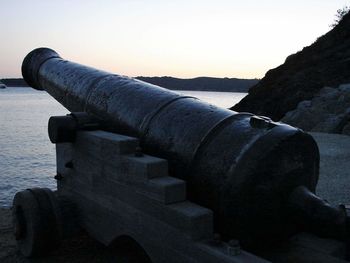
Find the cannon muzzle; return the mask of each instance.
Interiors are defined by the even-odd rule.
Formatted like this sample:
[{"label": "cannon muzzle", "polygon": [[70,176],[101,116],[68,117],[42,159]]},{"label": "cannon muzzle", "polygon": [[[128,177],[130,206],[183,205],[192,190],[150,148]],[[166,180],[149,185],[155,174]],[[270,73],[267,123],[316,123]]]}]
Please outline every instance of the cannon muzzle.
[{"label": "cannon muzzle", "polygon": [[[244,245],[251,246],[270,243],[289,235],[295,231],[295,223],[291,218],[291,207],[301,207],[297,201],[295,189],[301,186],[311,192],[315,192],[319,171],[319,154],[317,145],[311,136],[299,129],[280,123],[274,122],[268,118],[246,113],[239,113],[203,102],[193,97],[185,96],[169,90],[131,78],[105,72],[62,59],[55,51],[45,48],[40,48],[29,53],[23,62],[22,69],[23,77],[33,88],[45,90],[71,112],[84,112],[97,119],[103,129],[138,137],[145,152],[168,160],[170,175],[187,181],[189,199],[213,210],[215,229],[225,238],[239,238]],[[293,199],[293,206],[289,204]]]}]

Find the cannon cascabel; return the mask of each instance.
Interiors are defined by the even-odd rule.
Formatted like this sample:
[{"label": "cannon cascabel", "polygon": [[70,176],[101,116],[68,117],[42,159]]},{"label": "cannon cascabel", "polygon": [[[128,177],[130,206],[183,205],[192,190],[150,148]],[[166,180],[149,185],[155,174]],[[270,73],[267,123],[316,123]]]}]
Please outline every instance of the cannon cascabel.
[{"label": "cannon cascabel", "polygon": [[22,72],[24,79],[35,89],[45,90],[70,111],[86,112],[102,122],[104,129],[138,137],[145,152],[169,160],[169,175],[186,180],[189,199],[213,210],[215,228],[225,239],[238,238],[243,244],[250,245],[265,242],[275,241],[293,232],[294,228],[289,219],[287,200],[292,190],[299,186],[304,186],[311,191],[315,190],[318,178],[319,156],[318,148],[311,136],[300,130],[284,124],[273,122],[269,118],[256,116],[248,113],[240,113],[217,107],[201,101],[194,97],[184,96],[172,91],[131,78],[109,73],[62,59],[55,51],[47,48],[38,48],[29,53],[23,61]]}]

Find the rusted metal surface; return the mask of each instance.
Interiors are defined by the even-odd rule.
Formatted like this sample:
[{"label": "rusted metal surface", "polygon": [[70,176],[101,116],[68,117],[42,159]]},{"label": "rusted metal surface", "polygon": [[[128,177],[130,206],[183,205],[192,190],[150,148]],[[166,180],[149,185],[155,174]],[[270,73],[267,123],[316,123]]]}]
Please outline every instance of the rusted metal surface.
[{"label": "rusted metal surface", "polygon": [[189,198],[197,203],[213,210],[215,227],[224,239],[238,238],[244,246],[257,246],[278,240],[295,231],[294,224],[290,219],[287,202],[290,194],[297,186],[304,186],[314,192],[318,178],[319,156],[318,148],[312,137],[300,130],[284,124],[273,122],[265,117],[258,117],[248,113],[239,113],[217,107],[191,97],[181,95],[154,85],[123,76],[112,74],[64,60],[53,50],[43,48],[32,51],[25,59],[22,66],[23,77],[33,88],[45,90],[70,111],[86,112],[99,120],[105,130],[114,131],[139,138],[143,152],[168,159],[170,175],[187,180]]},{"label": "rusted metal surface", "polygon": [[75,139],[77,130],[93,130],[97,129],[101,126],[99,122],[96,118],[92,118],[91,116],[84,112],[76,112],[63,116],[54,116],[50,117],[48,125],[48,132],[51,143],[73,142]]}]

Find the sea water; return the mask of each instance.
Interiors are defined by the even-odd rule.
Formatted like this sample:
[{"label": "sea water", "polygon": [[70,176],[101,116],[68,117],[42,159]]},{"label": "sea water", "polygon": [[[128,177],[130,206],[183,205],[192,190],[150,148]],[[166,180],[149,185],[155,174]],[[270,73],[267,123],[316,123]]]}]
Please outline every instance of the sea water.
[{"label": "sea water", "polygon": [[[47,187],[52,189],[56,189],[56,182],[54,176],[56,171],[55,158],[55,145],[50,142],[47,133],[47,124],[50,116],[64,115],[68,113],[66,109],[44,91],[39,91],[28,88],[9,88],[5,89],[0,89],[0,206],[10,206],[14,195],[18,191],[28,188],[37,187]],[[181,91],[182,94],[193,96],[218,106],[227,108],[234,105],[244,97],[247,93],[217,92],[187,91]]]}]

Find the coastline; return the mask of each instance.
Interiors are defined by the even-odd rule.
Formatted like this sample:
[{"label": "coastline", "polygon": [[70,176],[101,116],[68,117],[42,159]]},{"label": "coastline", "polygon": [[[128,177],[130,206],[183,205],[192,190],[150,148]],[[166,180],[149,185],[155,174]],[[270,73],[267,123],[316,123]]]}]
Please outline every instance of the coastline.
[{"label": "coastline", "polygon": [[[249,79],[227,78],[200,77],[188,79],[177,78],[171,77],[143,77],[139,76],[133,78],[142,81],[165,88],[170,90],[181,91],[192,91],[215,92],[228,92],[243,93],[247,93],[250,88],[260,80],[256,79]],[[0,79],[0,84],[4,84],[9,88],[15,87],[28,88],[32,88],[21,78],[9,78],[7,79]]]}]

